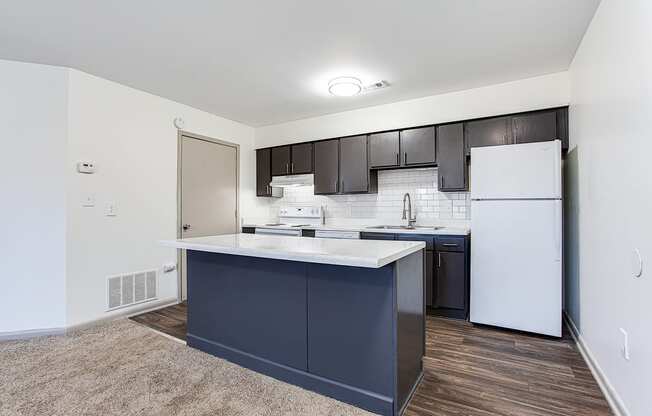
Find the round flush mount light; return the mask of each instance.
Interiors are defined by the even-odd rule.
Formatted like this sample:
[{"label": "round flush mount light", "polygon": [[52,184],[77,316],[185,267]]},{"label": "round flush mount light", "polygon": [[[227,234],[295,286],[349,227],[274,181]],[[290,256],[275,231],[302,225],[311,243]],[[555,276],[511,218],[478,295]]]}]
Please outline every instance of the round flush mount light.
[{"label": "round flush mount light", "polygon": [[362,83],[358,78],[352,77],[339,77],[329,81],[328,85],[328,89],[329,93],[335,96],[341,96],[345,97],[352,96],[359,94],[363,89]]}]

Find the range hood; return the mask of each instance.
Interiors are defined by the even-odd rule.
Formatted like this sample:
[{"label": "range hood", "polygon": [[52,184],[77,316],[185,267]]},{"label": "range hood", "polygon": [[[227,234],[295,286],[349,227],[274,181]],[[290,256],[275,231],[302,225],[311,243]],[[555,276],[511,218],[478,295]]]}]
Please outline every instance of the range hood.
[{"label": "range hood", "polygon": [[269,185],[273,188],[283,188],[303,186],[314,186],[314,174],[302,174],[300,175],[273,176],[272,180]]}]

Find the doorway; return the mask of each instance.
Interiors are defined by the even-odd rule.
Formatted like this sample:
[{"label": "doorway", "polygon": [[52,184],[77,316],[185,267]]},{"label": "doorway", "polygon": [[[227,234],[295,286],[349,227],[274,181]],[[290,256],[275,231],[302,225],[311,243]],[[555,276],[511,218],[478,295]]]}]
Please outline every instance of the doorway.
[{"label": "doorway", "polygon": [[[239,145],[186,132],[178,131],[178,238],[185,238],[236,233],[238,229],[239,207]],[[179,268],[178,301],[187,300],[186,250],[180,250],[178,262]]]}]

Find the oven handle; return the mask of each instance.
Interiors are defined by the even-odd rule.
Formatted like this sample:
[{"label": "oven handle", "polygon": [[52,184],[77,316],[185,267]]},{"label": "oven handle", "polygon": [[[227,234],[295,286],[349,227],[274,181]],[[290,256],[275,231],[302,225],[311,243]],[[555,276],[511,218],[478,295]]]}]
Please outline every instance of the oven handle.
[{"label": "oven handle", "polygon": [[282,229],[257,228],[255,228],[255,234],[268,235],[276,235],[297,236],[301,236],[301,230],[299,229],[294,230]]}]

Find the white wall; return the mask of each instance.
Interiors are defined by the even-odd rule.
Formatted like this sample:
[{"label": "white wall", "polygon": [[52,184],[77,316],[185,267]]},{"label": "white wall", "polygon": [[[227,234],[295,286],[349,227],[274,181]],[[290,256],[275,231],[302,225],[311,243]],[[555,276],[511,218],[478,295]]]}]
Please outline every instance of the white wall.
[{"label": "white wall", "polygon": [[[652,317],[652,276],[649,268],[652,258],[652,166],[649,161],[652,150],[652,47],[652,2],[645,0],[603,0],[571,64],[570,151],[567,161],[567,254],[575,254],[577,258],[567,257],[566,309],[578,328],[584,341],[613,389],[617,400],[621,400],[631,415],[649,415],[652,408]],[[635,278],[632,273],[635,247],[640,250],[644,261],[643,277]],[[630,339],[631,361],[624,360],[621,355],[622,339],[619,328],[627,329]]]},{"label": "white wall", "polygon": [[563,72],[479,88],[421,98],[301,120],[257,128],[255,133],[257,148],[311,140],[315,140],[385,130],[453,121],[568,105],[569,101],[568,73]]},{"label": "white wall", "polygon": [[62,328],[65,323],[65,185],[65,160],[67,125],[67,99],[68,77],[66,69],[49,66],[0,61],[0,125],[2,129],[2,150],[0,154],[0,177],[2,192],[0,207],[3,223],[0,239],[0,332]]},{"label": "white wall", "polygon": [[[175,250],[158,246],[157,240],[176,238],[177,132],[172,120],[179,115],[186,120],[186,131],[240,144],[241,216],[249,215],[255,207],[255,154],[253,150],[254,133],[252,128],[175,102],[77,71],[70,70],[69,141],[66,169],[68,181],[67,324],[73,325],[106,316],[106,277],[110,275],[159,268],[165,263],[176,261]],[[177,273],[161,274],[159,298],[163,299],[177,296]],[[75,162],[89,159],[97,164],[97,174],[83,175],[75,172]],[[96,206],[92,208],[82,207],[80,202],[87,193],[95,196]],[[118,216],[105,217],[105,205],[110,202],[116,203]]]}]

